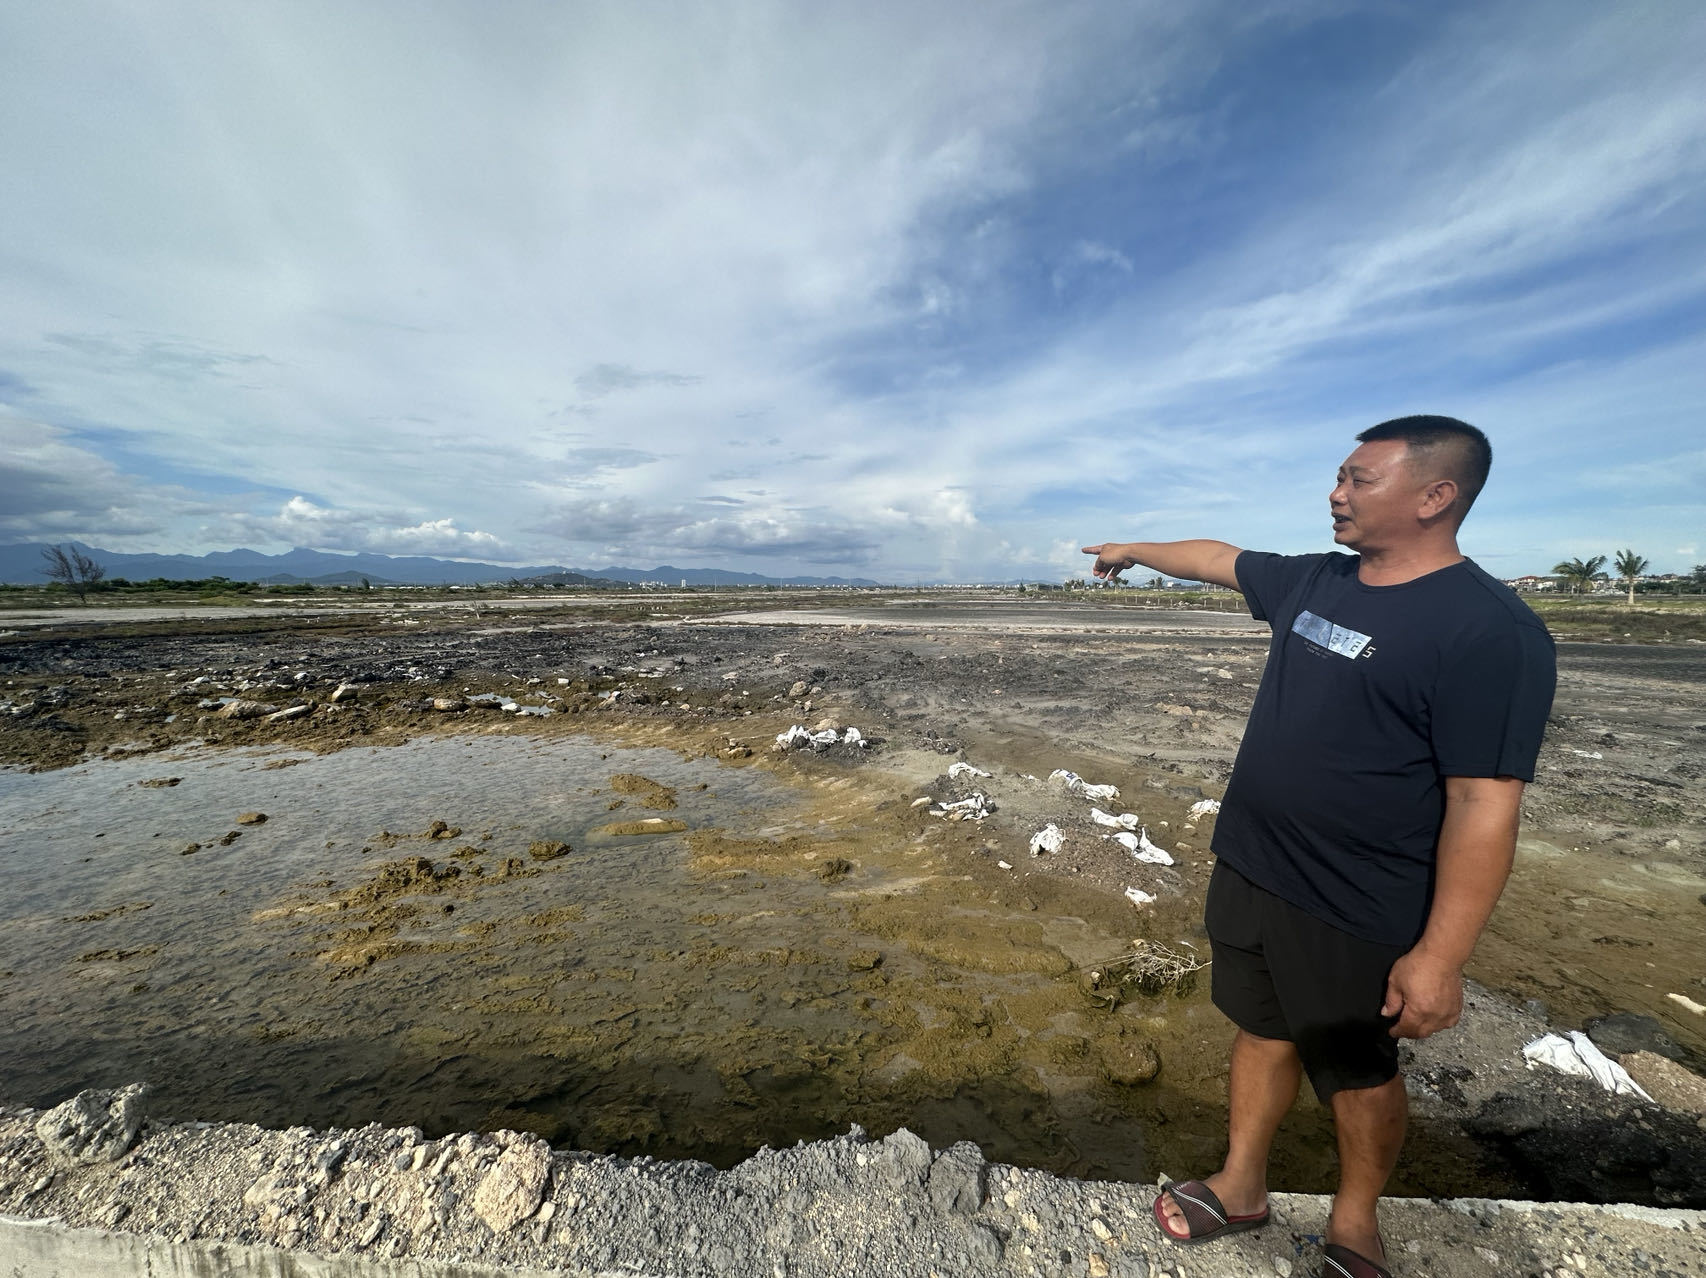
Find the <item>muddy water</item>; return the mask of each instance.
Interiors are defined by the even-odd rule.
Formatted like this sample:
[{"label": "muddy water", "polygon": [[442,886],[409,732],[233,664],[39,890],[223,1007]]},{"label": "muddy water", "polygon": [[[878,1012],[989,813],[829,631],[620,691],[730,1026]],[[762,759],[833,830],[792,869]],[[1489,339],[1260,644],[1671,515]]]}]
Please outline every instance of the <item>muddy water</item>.
[{"label": "muddy water", "polygon": [[[1068,883],[1013,880],[977,854],[977,828],[928,821],[886,782],[826,771],[786,781],[769,770],[586,738],[447,737],[323,756],[194,751],[33,775],[0,773],[0,864],[8,889],[0,908],[0,1099],[43,1106],[82,1088],[149,1079],[163,1114],[284,1125],[418,1124],[432,1131],[505,1127],[535,1130],[564,1146],[732,1163],[758,1147],[829,1135],[856,1121],[879,1134],[904,1123],[939,1144],[970,1138],[994,1158],[1079,1175],[1153,1179],[1217,1162],[1224,1125],[1222,1070],[1229,1031],[1200,988],[1186,995],[1132,996],[1115,1009],[1085,997],[1079,971],[1127,947],[1130,908]],[[1297,1189],[1331,1184],[1330,1146],[1319,1109],[1306,1102],[1289,1121],[1279,1182]],[[1461,1165],[1403,1171],[1407,1193],[1464,1188]]]}]

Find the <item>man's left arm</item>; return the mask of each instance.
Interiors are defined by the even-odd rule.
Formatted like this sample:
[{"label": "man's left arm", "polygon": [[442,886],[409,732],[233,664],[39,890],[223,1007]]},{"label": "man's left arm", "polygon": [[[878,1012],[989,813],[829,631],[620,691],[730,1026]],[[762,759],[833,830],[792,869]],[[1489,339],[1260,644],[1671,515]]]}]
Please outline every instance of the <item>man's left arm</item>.
[{"label": "man's left arm", "polygon": [[1524,781],[1508,777],[1448,777],[1444,779],[1446,804],[1438,843],[1434,893],[1426,928],[1418,943],[1395,963],[1389,976],[1383,1015],[1400,1017],[1390,1032],[1394,1037],[1423,1038],[1456,1024],[1461,1014],[1463,969],[1490,916],[1508,878],[1513,863]]}]

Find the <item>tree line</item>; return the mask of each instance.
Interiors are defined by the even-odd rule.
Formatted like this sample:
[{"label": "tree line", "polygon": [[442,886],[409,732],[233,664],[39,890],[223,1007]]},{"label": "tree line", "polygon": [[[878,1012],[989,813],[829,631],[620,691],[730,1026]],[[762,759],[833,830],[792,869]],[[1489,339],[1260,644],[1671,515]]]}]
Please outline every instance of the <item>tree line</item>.
[{"label": "tree line", "polygon": [[[1572,593],[1586,593],[1596,586],[1614,580],[1613,576],[1605,571],[1608,556],[1596,555],[1586,559],[1576,558],[1559,562],[1552,571]],[[1616,580],[1626,587],[1628,603],[1632,606],[1637,582],[1647,571],[1650,562],[1630,548],[1617,552],[1613,565]],[[1697,564],[1692,567],[1689,584],[1695,592],[1706,590],[1706,564]]]}]

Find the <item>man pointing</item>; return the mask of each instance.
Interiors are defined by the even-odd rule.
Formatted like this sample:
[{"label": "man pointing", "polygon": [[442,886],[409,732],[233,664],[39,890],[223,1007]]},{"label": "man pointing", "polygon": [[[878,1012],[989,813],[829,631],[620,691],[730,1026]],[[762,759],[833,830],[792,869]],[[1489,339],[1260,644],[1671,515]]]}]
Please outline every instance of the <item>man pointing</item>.
[{"label": "man pointing", "polygon": [[1306,1074],[1335,1120],[1341,1174],[1328,1229],[1324,1274],[1331,1278],[1388,1278],[1375,1207],[1402,1145],[1408,1106],[1397,1063],[1397,1039],[1425,1037],[1456,1024],[1462,1008],[1462,970],[1511,871],[1523,784],[1531,780],[1556,681],[1553,644],[1543,625],[1514,594],[1460,553],[1455,535],[1491,468],[1491,448],[1480,430],[1450,417],[1416,416],[1388,421],[1361,433],[1329,496],[1335,543],[1356,553],[1280,556],[1209,540],[1090,545],[1094,576],[1110,579],[1136,565],[1241,590],[1253,615],[1274,628],[1269,657],[1216,826],[1205,918],[1213,949],[1212,1000],[1239,1027],[1231,1051],[1228,1154],[1222,1168],[1204,1180],[1165,1186],[1154,1207],[1158,1226],[1175,1242],[1192,1244],[1267,1224],[1266,1168],[1271,1140]]}]

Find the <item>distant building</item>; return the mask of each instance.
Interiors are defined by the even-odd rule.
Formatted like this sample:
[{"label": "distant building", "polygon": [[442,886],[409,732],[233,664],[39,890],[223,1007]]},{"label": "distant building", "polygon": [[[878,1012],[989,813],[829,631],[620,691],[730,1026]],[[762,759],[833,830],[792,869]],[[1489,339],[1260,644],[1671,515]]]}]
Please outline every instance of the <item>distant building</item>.
[{"label": "distant building", "polygon": [[1508,580],[1504,582],[1510,588],[1519,592],[1530,592],[1553,591],[1557,589],[1557,578],[1526,575]]}]

